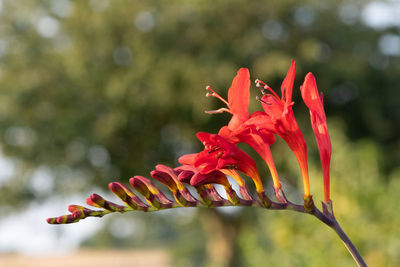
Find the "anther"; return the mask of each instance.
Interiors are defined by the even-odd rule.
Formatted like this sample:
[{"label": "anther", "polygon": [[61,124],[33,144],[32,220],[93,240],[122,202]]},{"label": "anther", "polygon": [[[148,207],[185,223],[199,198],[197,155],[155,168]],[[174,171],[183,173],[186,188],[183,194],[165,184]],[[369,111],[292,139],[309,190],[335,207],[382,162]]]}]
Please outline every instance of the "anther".
[{"label": "anther", "polygon": [[270,105],[268,103],[263,100],[261,100],[263,99],[258,96],[256,96],[256,100],[257,100],[262,103],[265,104]]},{"label": "anther", "polygon": [[260,88],[261,91],[263,95],[267,95],[266,94],[264,91],[264,90],[268,90],[268,91],[273,94],[272,95],[278,99],[280,99],[278,95],[276,94],[274,90],[265,83],[262,81],[258,79],[255,82],[257,87],[261,87],[262,86],[262,88]]},{"label": "anther", "polygon": [[210,86],[206,86],[206,90],[211,92],[207,92],[206,96],[212,96],[217,98],[223,102],[229,107],[229,103],[223,98],[212,89],[211,90]]}]

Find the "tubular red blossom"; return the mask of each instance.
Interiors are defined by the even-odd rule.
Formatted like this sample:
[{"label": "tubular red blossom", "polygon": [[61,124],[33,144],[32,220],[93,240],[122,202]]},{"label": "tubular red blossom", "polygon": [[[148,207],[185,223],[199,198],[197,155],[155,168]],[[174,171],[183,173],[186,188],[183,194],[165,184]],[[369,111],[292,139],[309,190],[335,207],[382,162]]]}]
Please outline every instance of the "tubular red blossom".
[{"label": "tubular red blossom", "polygon": [[273,180],[274,188],[277,189],[282,188],[280,183],[278,174],[272,156],[270,146],[275,140],[275,138],[270,132],[263,129],[256,130],[255,128],[250,127],[246,127],[246,130],[237,135],[240,141],[245,143],[252,147],[262,158],[266,163],[270,171]]},{"label": "tubular red blossom", "polygon": [[323,99],[322,92],[319,96],[318,89],[316,83],[315,78],[312,73],[308,73],[305,78],[303,85],[301,89],[302,98],[310,111],[310,115],[312,127],[316,138],[317,144],[319,150],[321,163],[323,172],[324,182],[324,201],[329,203],[330,199],[330,162],[331,158],[332,148],[326,121],[326,117],[323,105]]},{"label": "tubular red blossom", "polygon": [[218,110],[212,111],[206,111],[206,113],[220,113],[225,111],[231,113],[233,116],[229,124],[229,128],[232,129],[236,128],[248,118],[248,110],[250,94],[250,76],[249,72],[247,68],[240,68],[237,74],[232,82],[231,86],[228,91],[228,101],[225,100],[209,87],[205,88],[210,92],[205,96],[213,96],[219,99],[227,105],[229,109],[223,108]]},{"label": "tubular red blossom", "polygon": [[266,84],[256,79],[256,83],[259,88],[262,84],[264,90],[268,90],[271,94],[264,94],[261,100],[263,108],[265,112],[255,112],[245,124],[255,126],[257,130],[264,129],[270,131],[284,139],[294,153],[298,161],[301,171],[303,179],[304,193],[305,196],[309,196],[310,194],[307,159],[307,150],[305,141],[301,131],[295,119],[292,108],[293,104],[292,99],[291,99],[295,75],[296,65],[294,61],[292,60],[291,66],[281,86],[282,98],[279,98],[277,94]]},{"label": "tubular red blossom", "polygon": [[207,112],[208,113],[217,113],[226,111],[232,114],[232,117],[228,125],[221,128],[218,134],[223,137],[228,141],[234,144],[241,142],[249,145],[264,159],[268,166],[272,176],[275,189],[279,189],[281,186],[278,175],[269,146],[273,144],[275,140],[275,138],[272,133],[264,130],[263,132],[249,129],[251,126],[244,124],[249,117],[248,109],[250,97],[250,75],[248,69],[244,68],[240,68],[233,80],[232,84],[228,91],[228,101],[225,100],[207,86],[207,89],[213,93],[207,94],[218,98],[222,101],[227,104],[229,109],[224,108],[217,111]]},{"label": "tubular red blossom", "polygon": [[215,170],[232,169],[236,169],[241,172],[252,178],[256,186],[258,192],[262,192],[263,188],[256,164],[252,158],[246,153],[238,148],[233,144],[229,142],[221,136],[214,134],[204,133],[202,132],[197,134],[198,139],[205,145],[205,149],[197,155],[194,166],[199,169],[201,173],[206,174]]}]

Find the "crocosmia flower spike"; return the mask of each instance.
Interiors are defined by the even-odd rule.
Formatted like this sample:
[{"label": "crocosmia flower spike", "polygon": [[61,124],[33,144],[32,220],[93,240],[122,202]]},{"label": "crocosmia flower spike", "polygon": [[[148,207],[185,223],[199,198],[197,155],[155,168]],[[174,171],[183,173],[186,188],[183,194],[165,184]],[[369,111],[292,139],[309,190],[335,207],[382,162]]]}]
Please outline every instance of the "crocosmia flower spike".
[{"label": "crocosmia flower spike", "polygon": [[[314,75],[308,72],[301,89],[301,95],[309,110],[312,128],[316,139],[321,161],[324,186],[324,199],[322,203],[322,211],[315,206],[310,190],[306,142],[294,116],[292,96],[295,78],[296,65],[293,60],[281,86],[281,97],[265,83],[257,79],[256,86],[261,89],[262,97],[258,99],[262,109],[249,114],[250,94],[250,71],[246,68],[239,68],[227,93],[227,101],[207,85],[207,94],[220,100],[227,106],[206,113],[213,114],[227,112],[232,115],[229,122],[216,129],[215,133],[198,132],[197,137],[204,146],[203,150],[180,156],[178,166],[171,167],[158,163],[150,173],[152,180],[137,174],[128,180],[134,191],[120,182],[110,182],[109,189],[123,202],[119,204],[110,201],[97,194],[93,194],[87,198],[86,204],[97,209],[92,209],[77,205],[70,205],[68,209],[70,214],[48,218],[47,223],[55,225],[75,223],[89,217],[102,217],[111,213],[122,213],[134,211],[150,212],[181,207],[198,207],[211,208],[228,206],[256,207],[274,210],[289,210],[312,215],[335,231],[351,254],[359,266],[367,266],[354,245],[339,225],[334,215],[330,191],[330,164],[332,147],[328,131],[322,96],[318,91]],[[299,164],[303,183],[303,203],[297,204],[286,198],[270,148],[274,144],[276,136],[282,138],[293,152]],[[242,142],[251,148],[265,161],[271,174],[275,199],[269,197],[265,191],[266,179],[261,178],[255,159],[239,147]],[[251,179],[253,187],[247,185],[242,175]],[[171,193],[166,195],[157,185],[162,186]],[[225,192],[217,190],[222,187]]]}]

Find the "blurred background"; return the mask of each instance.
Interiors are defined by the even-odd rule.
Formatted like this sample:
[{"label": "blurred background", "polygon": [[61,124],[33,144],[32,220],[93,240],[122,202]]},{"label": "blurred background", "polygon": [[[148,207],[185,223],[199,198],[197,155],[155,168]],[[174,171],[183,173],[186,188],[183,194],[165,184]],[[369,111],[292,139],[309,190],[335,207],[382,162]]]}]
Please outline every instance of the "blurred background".
[{"label": "blurred background", "polygon": [[[147,214],[139,212],[109,215],[102,219],[90,218],[73,225],[53,226],[46,223],[45,218],[66,214],[68,204],[84,204],[86,198],[94,191],[113,200],[106,185],[113,180],[127,184],[129,178],[137,174],[147,176],[158,162],[174,166],[181,154],[199,151],[201,147],[194,135],[199,131],[215,132],[230,119],[228,114],[208,115],[202,111],[223,107],[217,100],[205,98],[205,86],[209,85],[225,96],[236,71],[241,67],[249,67],[253,80],[259,78],[278,90],[292,59],[296,60],[297,70],[294,93],[294,112],[308,143],[311,190],[317,204],[322,198],[322,174],[315,142],[309,122],[308,112],[300,97],[299,88],[307,72],[312,71],[323,94],[333,148],[332,171],[332,197],[339,222],[371,266],[400,266],[400,25],[400,1],[307,1],[303,4],[293,0],[271,1],[189,1],[59,0],[27,1],[0,0],[0,265],[36,266],[35,262],[59,261],[57,265],[78,259],[91,259],[89,266],[97,260],[104,264],[108,258],[112,263],[103,266],[122,266],[125,259],[135,266],[320,266],[354,266],[352,259],[334,232],[310,216],[288,212],[238,208],[210,210],[186,208]],[[273,155],[285,189],[292,200],[301,201],[302,189],[298,167],[293,154],[279,139],[273,147]],[[252,111],[261,108],[254,97],[260,92],[252,85]],[[264,164],[259,161],[266,187],[272,185]]]}]

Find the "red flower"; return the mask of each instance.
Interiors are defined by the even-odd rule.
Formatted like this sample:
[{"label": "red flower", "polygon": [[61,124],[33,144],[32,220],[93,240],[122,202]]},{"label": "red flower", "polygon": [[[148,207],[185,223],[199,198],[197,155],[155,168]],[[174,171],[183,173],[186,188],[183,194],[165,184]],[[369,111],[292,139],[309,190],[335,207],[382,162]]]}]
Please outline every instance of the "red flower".
[{"label": "red flower", "polygon": [[238,128],[244,121],[246,121],[249,115],[248,110],[250,94],[250,76],[249,72],[247,68],[240,68],[237,74],[232,82],[231,86],[228,91],[228,102],[220,96],[208,86],[206,88],[209,92],[206,96],[213,96],[219,99],[225,103],[229,109],[223,108],[213,111],[206,111],[206,113],[221,113],[225,111],[230,113],[233,115],[228,125],[230,130],[234,130]]},{"label": "red flower", "polygon": [[296,65],[294,61],[292,61],[291,66],[281,86],[282,99],[267,85],[260,80],[256,80],[257,88],[262,85],[264,90],[268,90],[271,94],[264,94],[260,100],[265,112],[255,112],[245,124],[255,126],[258,130],[262,129],[270,131],[284,139],[294,153],[299,163],[303,178],[304,191],[305,197],[310,195],[308,171],[307,158],[307,150],[304,138],[295,119],[292,108],[294,102],[291,101],[294,80],[295,76]]},{"label": "red flower", "polygon": [[316,138],[317,144],[319,150],[323,173],[324,181],[324,201],[329,203],[330,199],[330,163],[332,148],[327,126],[325,113],[323,105],[323,94],[319,95],[315,79],[312,73],[308,73],[305,78],[303,85],[301,89],[302,98],[310,111],[310,115],[312,127]]},{"label": "red flower", "polygon": [[231,113],[232,117],[228,125],[221,128],[218,134],[223,137],[228,141],[235,144],[241,142],[248,144],[263,158],[269,167],[274,184],[274,189],[279,189],[281,186],[276,168],[271,154],[270,147],[275,141],[273,134],[265,130],[261,131],[254,129],[250,129],[251,126],[243,124],[248,120],[249,116],[248,110],[250,94],[250,75],[248,69],[242,67],[237,73],[228,92],[228,101],[225,100],[209,87],[206,88],[211,92],[206,95],[216,97],[225,103],[228,107],[228,109],[224,108],[214,111],[205,111],[208,113],[220,113],[225,111]]},{"label": "red flower", "polygon": [[197,134],[198,139],[204,144],[205,148],[204,150],[194,156],[193,154],[183,156],[178,161],[182,164],[188,164],[193,166],[199,170],[201,174],[208,174],[216,170],[220,170],[222,172],[227,169],[236,169],[241,172],[252,178],[256,186],[257,192],[262,192],[263,188],[256,164],[252,158],[247,154],[228,141],[220,135],[205,133],[202,132]]}]

